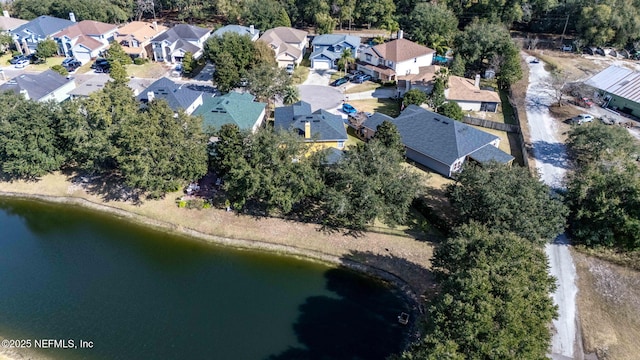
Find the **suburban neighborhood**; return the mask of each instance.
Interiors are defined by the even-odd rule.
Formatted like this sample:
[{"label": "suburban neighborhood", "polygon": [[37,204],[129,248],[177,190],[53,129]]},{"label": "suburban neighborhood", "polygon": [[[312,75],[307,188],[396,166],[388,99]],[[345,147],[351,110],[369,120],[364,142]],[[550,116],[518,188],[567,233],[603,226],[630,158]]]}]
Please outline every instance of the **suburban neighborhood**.
[{"label": "suburban neighborhood", "polygon": [[[310,4],[273,0],[204,4],[141,0],[125,5],[101,1],[84,6],[18,0],[1,3],[0,24],[0,221],[13,221],[7,202],[23,198],[86,206],[172,234],[180,234],[227,247],[284,254],[362,273],[378,282],[401,303],[383,311],[362,305],[365,289],[345,291],[344,309],[327,305],[333,293],[330,271],[325,274],[327,295],[308,295],[291,325],[297,340],[281,352],[269,350],[257,358],[341,358],[324,343],[337,342],[345,358],[470,358],[633,359],[639,349],[633,337],[640,332],[640,308],[635,300],[640,242],[640,32],[618,25],[623,10],[596,2],[535,5],[432,2],[359,1]],[[354,311],[355,322],[378,321],[372,338],[334,339],[323,319],[345,311]],[[0,350],[0,360],[37,356],[4,339],[13,336],[9,325]],[[163,265],[180,263],[168,254],[154,254]],[[198,298],[198,291],[190,289],[179,297]],[[96,357],[107,358],[113,354],[98,349]],[[633,5],[625,13],[640,20]]]}]

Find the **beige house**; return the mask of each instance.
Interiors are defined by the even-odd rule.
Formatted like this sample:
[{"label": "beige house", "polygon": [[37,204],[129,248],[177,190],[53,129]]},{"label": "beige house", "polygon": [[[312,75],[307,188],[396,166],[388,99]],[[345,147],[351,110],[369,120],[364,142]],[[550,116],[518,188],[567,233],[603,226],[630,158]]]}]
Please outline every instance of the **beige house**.
[{"label": "beige house", "polygon": [[433,58],[435,51],[429,48],[410,41],[403,38],[399,38],[392,41],[370,47],[360,52],[359,59],[357,66],[358,70],[362,71],[370,75],[375,79],[379,79],[383,81],[396,81],[402,76],[420,73],[420,68],[432,65]]},{"label": "beige house", "polygon": [[274,50],[277,63],[281,67],[285,67],[290,64],[300,64],[303,58],[305,52],[308,46],[307,32],[289,27],[277,27],[267,30],[259,39],[259,41],[265,42]]},{"label": "beige house", "polygon": [[19,19],[10,17],[9,12],[5,10],[3,10],[3,14],[0,18],[0,32],[5,31],[10,31],[15,29],[29,22],[26,20]]},{"label": "beige house", "polygon": [[151,44],[151,39],[167,30],[167,27],[160,25],[155,22],[151,23],[139,21],[134,21],[119,28],[116,32],[115,40],[122,46],[123,50],[133,58],[151,58],[153,54]]},{"label": "beige house", "polygon": [[449,88],[445,90],[445,99],[448,101],[455,101],[460,106],[462,110],[469,111],[483,111],[496,112],[501,101],[498,93],[494,91],[480,89],[480,75],[476,75],[475,79],[471,79],[455,76],[449,76]]}]

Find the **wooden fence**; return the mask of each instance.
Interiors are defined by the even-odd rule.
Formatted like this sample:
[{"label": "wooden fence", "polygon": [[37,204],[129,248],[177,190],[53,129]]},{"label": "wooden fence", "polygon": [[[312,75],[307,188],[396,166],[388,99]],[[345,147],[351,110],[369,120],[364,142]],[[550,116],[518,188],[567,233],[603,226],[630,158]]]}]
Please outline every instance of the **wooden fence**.
[{"label": "wooden fence", "polygon": [[519,125],[508,124],[472,117],[466,116],[462,118],[462,122],[467,124],[503,131],[514,133],[520,133],[521,131]]}]

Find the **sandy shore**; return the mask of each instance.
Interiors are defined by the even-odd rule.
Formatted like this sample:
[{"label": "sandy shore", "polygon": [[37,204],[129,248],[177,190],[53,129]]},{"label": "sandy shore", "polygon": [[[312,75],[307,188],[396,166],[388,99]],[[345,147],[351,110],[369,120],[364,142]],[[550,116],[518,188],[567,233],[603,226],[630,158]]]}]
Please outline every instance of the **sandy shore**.
[{"label": "sandy shore", "polygon": [[344,266],[389,282],[400,289],[415,304],[420,303],[418,296],[430,290],[432,283],[429,267],[433,248],[430,242],[407,237],[376,233],[366,233],[358,237],[346,236],[340,233],[328,233],[319,231],[317,225],[301,223],[273,218],[258,218],[240,215],[218,209],[191,210],[176,207],[175,200],[179,193],[169,194],[162,200],[145,201],[141,204],[123,201],[109,201],[91,189],[100,188],[102,184],[73,184],[66,175],[56,173],[44,177],[38,182],[15,181],[10,183],[0,183],[0,196],[30,199],[81,206],[116,216],[124,220],[138,223],[173,233],[186,235],[200,240],[237,248],[264,251]]}]

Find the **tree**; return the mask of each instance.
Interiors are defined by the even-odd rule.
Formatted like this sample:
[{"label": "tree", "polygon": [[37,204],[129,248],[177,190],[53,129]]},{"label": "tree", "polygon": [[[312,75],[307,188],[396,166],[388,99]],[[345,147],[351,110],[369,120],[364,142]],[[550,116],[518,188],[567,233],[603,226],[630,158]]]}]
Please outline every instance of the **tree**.
[{"label": "tree", "polygon": [[636,157],[640,151],[639,146],[636,141],[628,131],[622,127],[608,126],[596,122],[587,126],[574,127],[569,133],[567,144],[568,149],[571,156],[578,166],[582,166],[587,164],[608,161],[612,158],[618,156]]},{"label": "tree", "polygon": [[444,95],[445,87],[445,83],[441,79],[437,77],[434,82],[434,86],[431,93],[428,98],[429,102],[429,106],[437,113],[440,107],[444,105],[445,101],[445,93]]},{"label": "tree", "polygon": [[426,102],[427,98],[427,96],[422,90],[416,89],[411,89],[404,94],[403,101],[404,106],[406,106],[411,105],[411,104],[420,106],[421,105]]},{"label": "tree", "polygon": [[613,10],[608,4],[594,4],[594,6],[585,6],[582,10],[577,25],[578,30],[581,34],[581,37],[589,44],[596,46],[603,46],[609,43],[614,37],[616,33],[615,29],[611,27],[611,23]]},{"label": "tree", "polygon": [[254,45],[249,36],[245,36],[230,32],[228,32],[220,36],[212,36],[207,39],[204,46],[204,55],[207,59],[216,64],[216,71],[214,74],[214,82],[221,91],[227,91],[234,87],[246,74],[249,69],[256,64],[256,54]]},{"label": "tree", "polygon": [[338,64],[339,68],[342,68],[346,74],[349,68],[350,64],[355,62],[355,58],[354,58],[352,53],[351,48],[345,48],[342,52]]},{"label": "tree", "polygon": [[283,94],[282,99],[283,97],[283,103],[286,105],[290,105],[295,103],[299,101],[300,100],[298,88],[292,85],[285,87]]},{"label": "tree", "polygon": [[332,33],[335,28],[337,21],[333,18],[327,13],[322,12],[320,13],[316,13],[314,17],[314,21],[316,26],[316,30],[318,34],[328,34]]},{"label": "tree", "polygon": [[338,23],[340,27],[340,30],[342,30],[343,24],[344,21],[348,21],[348,29],[351,30],[351,23],[353,19],[356,5],[356,0],[337,0],[336,4],[335,4],[338,9],[339,17]]},{"label": "tree", "polygon": [[549,87],[553,89],[554,98],[558,106],[562,106],[563,101],[562,101],[567,88],[569,82],[570,74],[560,69],[556,69],[551,72],[549,81],[545,84]]},{"label": "tree", "polygon": [[217,133],[218,140],[214,145],[211,159],[213,167],[220,175],[224,176],[232,169],[234,165],[243,155],[243,145],[246,135],[242,134],[236,124],[223,124]]},{"label": "tree", "polygon": [[504,359],[544,359],[550,345],[551,335],[548,325],[558,314],[549,295],[556,287],[554,278],[548,274],[547,258],[542,249],[526,240],[511,233],[494,232],[476,222],[459,228],[455,237],[447,240],[435,250],[433,261],[433,270],[440,284],[440,291],[429,307],[425,339],[412,350],[418,354],[440,353],[444,359],[459,359],[462,353],[466,358],[479,359],[499,358]]},{"label": "tree", "polygon": [[119,60],[111,61],[109,76],[113,79],[115,83],[127,85],[129,80],[128,74],[125,67],[121,64]]},{"label": "tree", "polygon": [[273,98],[277,96],[283,96],[287,88],[291,86],[292,82],[291,78],[284,69],[267,64],[258,64],[257,66],[249,70],[247,74],[248,87],[250,92],[261,100],[265,100],[270,103]]},{"label": "tree", "polygon": [[213,81],[219,90],[223,92],[227,92],[236,86],[240,81],[240,74],[237,67],[235,66],[232,55],[226,52],[217,55],[219,61],[215,62],[216,66],[216,70],[214,74]]},{"label": "tree", "polygon": [[463,119],[464,115],[464,114],[461,108],[456,101],[449,101],[441,106],[438,110],[439,110],[438,113],[443,115],[452,119],[458,120],[459,121]]},{"label": "tree", "polygon": [[447,187],[447,196],[453,209],[456,223],[461,224],[477,221],[496,231],[511,232],[532,242],[540,245],[552,240],[564,230],[567,209],[557,197],[551,194],[550,189],[536,178],[532,177],[525,168],[507,166],[495,163],[479,165],[468,165],[456,176],[456,182]]},{"label": "tree", "polygon": [[4,32],[0,32],[0,54],[2,54],[7,51],[13,43],[14,41],[11,35],[3,31]]},{"label": "tree", "polygon": [[322,220],[324,225],[332,228],[341,227],[358,231],[363,230],[376,219],[391,226],[395,226],[404,222],[410,206],[418,192],[417,175],[401,165],[402,158],[399,152],[390,150],[380,141],[374,139],[364,144],[360,144],[345,151],[342,159],[337,166],[327,169],[326,180],[326,188],[322,194],[321,202],[324,214]]},{"label": "tree", "polygon": [[389,25],[394,22],[393,18],[395,14],[395,5],[393,0],[357,0],[355,10],[355,18],[362,24],[366,24],[370,28],[373,26]]},{"label": "tree", "polygon": [[256,41],[254,44],[255,57],[252,66],[256,66],[257,64],[266,63],[275,66],[277,65],[274,54],[274,52],[269,45],[264,42],[260,41]]},{"label": "tree", "polygon": [[155,5],[153,0],[136,0],[135,5],[135,15],[137,19],[137,21],[141,21],[143,16],[148,13],[152,13],[154,19],[155,17]]},{"label": "tree", "polygon": [[498,85],[502,88],[507,88],[514,83],[522,78],[522,70],[520,61],[519,52],[514,43],[512,42],[506,44],[502,51],[503,56],[500,58],[504,59],[499,64],[497,74]]},{"label": "tree", "polygon": [[195,59],[193,58],[193,54],[190,52],[186,52],[184,55],[182,62],[182,70],[184,74],[189,75],[191,74],[196,65],[197,64]]},{"label": "tree", "polygon": [[128,65],[133,63],[132,58],[125,52],[120,44],[116,41],[112,41],[107,52],[106,59],[111,63],[115,61],[119,61],[123,65]]},{"label": "tree", "polygon": [[36,51],[38,56],[46,59],[47,58],[51,57],[57,54],[58,50],[58,46],[56,42],[53,40],[49,38],[46,39],[38,43]]},{"label": "tree", "polygon": [[456,54],[453,58],[449,71],[452,75],[459,76],[464,76],[465,72],[465,62],[459,54]]},{"label": "tree", "polygon": [[69,74],[68,70],[61,65],[54,65],[51,67],[51,71],[52,70],[63,76],[67,76]]},{"label": "tree", "polygon": [[458,31],[458,21],[454,13],[443,4],[427,3],[416,3],[414,10],[411,12],[408,31],[414,41],[424,44],[433,48],[440,54],[444,54],[448,46],[452,45],[454,39]]},{"label": "tree", "polygon": [[379,141],[383,145],[390,150],[395,151],[401,156],[404,156],[405,148],[400,134],[395,124],[385,119],[381,124],[377,126],[375,134],[373,138]]},{"label": "tree", "polygon": [[286,12],[276,0],[248,0],[246,2],[244,11],[242,17],[244,23],[255,25],[258,29],[262,29],[264,30],[281,26],[291,26],[290,20]]},{"label": "tree", "polygon": [[54,130],[54,119],[56,118],[52,104],[41,103],[26,99],[22,96],[11,92],[0,93],[0,106],[3,110],[0,114],[0,173],[11,178],[18,178],[32,180],[59,169],[64,160],[64,156],[56,146],[57,142],[56,134]]}]

